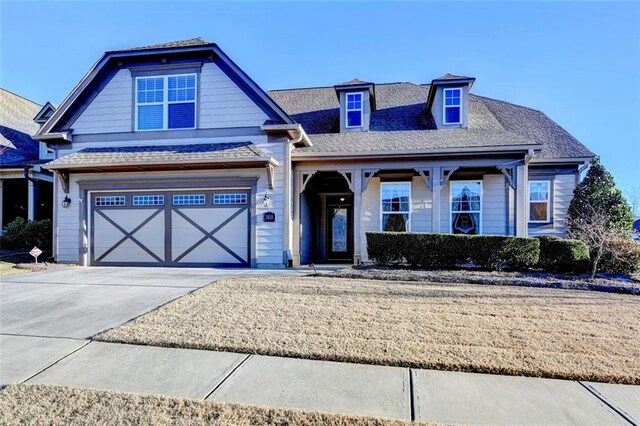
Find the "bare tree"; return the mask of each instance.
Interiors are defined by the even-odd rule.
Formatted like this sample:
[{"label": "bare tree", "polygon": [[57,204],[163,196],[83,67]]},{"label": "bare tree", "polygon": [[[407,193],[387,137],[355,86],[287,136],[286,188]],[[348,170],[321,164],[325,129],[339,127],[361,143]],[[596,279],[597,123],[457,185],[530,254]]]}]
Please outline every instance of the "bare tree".
[{"label": "bare tree", "polygon": [[636,217],[640,215],[640,187],[633,186],[630,190],[625,191],[625,196],[630,206],[633,216]]},{"label": "bare tree", "polygon": [[599,262],[605,254],[609,255],[616,259],[625,259],[627,254],[625,250],[626,245],[615,244],[622,239],[628,239],[628,235],[622,230],[613,227],[609,224],[610,219],[607,214],[597,210],[589,203],[585,203],[585,211],[576,214],[568,220],[568,227],[571,238],[582,240],[590,248],[591,258],[591,269],[590,278],[593,279],[598,269]]}]

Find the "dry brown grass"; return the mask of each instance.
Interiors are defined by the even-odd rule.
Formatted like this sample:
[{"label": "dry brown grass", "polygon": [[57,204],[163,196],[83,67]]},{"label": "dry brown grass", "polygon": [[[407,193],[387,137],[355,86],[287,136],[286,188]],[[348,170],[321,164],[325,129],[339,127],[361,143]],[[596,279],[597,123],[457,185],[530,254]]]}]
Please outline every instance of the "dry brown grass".
[{"label": "dry brown grass", "polygon": [[205,401],[99,390],[74,388],[48,385],[12,385],[0,392],[0,422],[4,425],[34,424],[41,425],[98,425],[102,424],[125,425],[232,425],[236,426],[263,425],[298,425],[313,426],[317,425],[354,426],[366,425],[393,426],[410,425],[408,422],[362,417],[300,411],[289,409],[279,409],[238,404],[230,404]]},{"label": "dry brown grass", "polygon": [[580,291],[519,287],[502,287],[481,285],[435,284],[328,278],[274,278],[258,277],[229,279],[208,286],[97,337],[104,341],[220,350],[319,359],[425,368],[640,384],[640,298],[636,296]]}]

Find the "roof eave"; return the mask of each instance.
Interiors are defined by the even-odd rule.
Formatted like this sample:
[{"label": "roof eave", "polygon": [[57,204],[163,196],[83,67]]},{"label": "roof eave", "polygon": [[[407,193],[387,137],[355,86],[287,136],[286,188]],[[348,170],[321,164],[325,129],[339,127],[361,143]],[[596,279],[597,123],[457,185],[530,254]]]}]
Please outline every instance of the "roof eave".
[{"label": "roof eave", "polygon": [[532,149],[537,151],[541,148],[540,144],[528,144],[526,145],[516,145],[508,146],[449,148],[437,148],[416,150],[394,151],[383,150],[379,151],[369,151],[365,153],[351,152],[346,151],[340,152],[336,151],[332,152],[300,152],[292,151],[292,157],[296,159],[313,160],[317,158],[319,160],[325,160],[331,158],[350,158],[359,159],[378,158],[382,157],[387,158],[397,158],[421,156],[441,155],[446,154],[459,155],[485,153],[489,154],[504,153],[525,153]]}]

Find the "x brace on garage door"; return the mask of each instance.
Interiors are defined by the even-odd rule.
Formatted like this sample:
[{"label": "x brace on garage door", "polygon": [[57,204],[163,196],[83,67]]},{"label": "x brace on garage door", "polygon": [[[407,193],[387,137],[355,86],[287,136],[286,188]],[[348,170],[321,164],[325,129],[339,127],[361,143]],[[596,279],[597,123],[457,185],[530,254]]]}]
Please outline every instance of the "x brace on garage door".
[{"label": "x brace on garage door", "polygon": [[127,265],[154,266],[250,266],[250,190],[220,189],[195,189],[176,191],[115,192],[94,192],[91,196],[91,247],[90,256],[92,265],[113,266]]}]

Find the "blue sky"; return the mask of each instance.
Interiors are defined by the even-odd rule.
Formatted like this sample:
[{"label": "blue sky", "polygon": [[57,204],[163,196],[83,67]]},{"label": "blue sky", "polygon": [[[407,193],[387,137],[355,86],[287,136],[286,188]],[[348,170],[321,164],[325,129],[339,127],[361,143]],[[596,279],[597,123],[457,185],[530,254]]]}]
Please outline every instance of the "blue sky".
[{"label": "blue sky", "polygon": [[1,2],[0,85],[39,103],[61,101],[104,51],[199,36],[216,42],[265,89],[330,85],[356,77],[375,82],[409,81],[423,84],[447,72],[477,77],[474,93],[541,109],[601,157],[623,190],[640,184],[640,2],[466,2],[390,2],[317,3],[313,2],[246,3],[176,2]]}]

